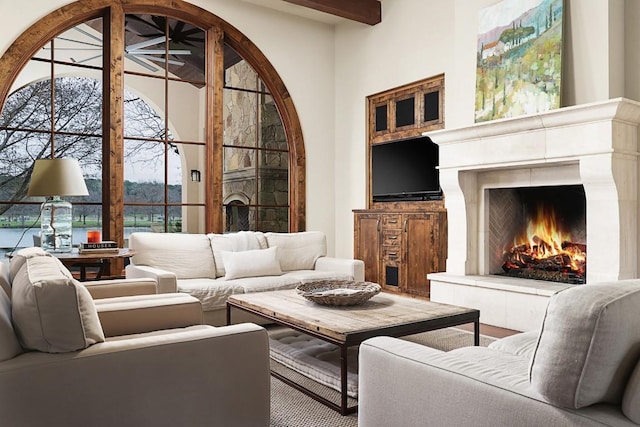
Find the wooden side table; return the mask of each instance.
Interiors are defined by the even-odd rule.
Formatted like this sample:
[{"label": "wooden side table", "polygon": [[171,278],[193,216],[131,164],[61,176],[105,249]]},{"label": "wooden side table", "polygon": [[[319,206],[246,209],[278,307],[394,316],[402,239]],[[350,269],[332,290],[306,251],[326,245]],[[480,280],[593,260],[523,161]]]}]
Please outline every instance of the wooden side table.
[{"label": "wooden side table", "polygon": [[127,259],[135,255],[135,251],[125,248],[119,248],[117,252],[102,252],[80,253],[77,248],[68,253],[51,253],[56,257],[68,268],[79,267],[80,271],[80,280],[83,281],[87,280],[86,271],[86,267],[98,267],[98,273],[94,280],[98,280],[109,273],[110,260]]}]

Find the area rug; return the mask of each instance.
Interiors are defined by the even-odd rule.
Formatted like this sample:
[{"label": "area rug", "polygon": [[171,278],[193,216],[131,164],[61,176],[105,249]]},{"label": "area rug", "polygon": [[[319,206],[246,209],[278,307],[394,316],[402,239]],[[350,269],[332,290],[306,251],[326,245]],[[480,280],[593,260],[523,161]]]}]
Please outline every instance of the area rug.
[{"label": "area rug", "polygon": [[[271,427],[357,427],[357,413],[344,416],[322,404],[284,383],[272,377],[271,382]],[[455,328],[448,328],[409,336],[402,338],[407,340],[431,347],[446,351],[461,347],[473,345],[473,333]],[[300,383],[326,398],[339,403],[339,393],[332,389],[308,378],[272,359],[272,369]],[[480,344],[486,346],[493,342],[494,338],[481,335]],[[349,406],[355,405],[357,400],[349,398]]]}]

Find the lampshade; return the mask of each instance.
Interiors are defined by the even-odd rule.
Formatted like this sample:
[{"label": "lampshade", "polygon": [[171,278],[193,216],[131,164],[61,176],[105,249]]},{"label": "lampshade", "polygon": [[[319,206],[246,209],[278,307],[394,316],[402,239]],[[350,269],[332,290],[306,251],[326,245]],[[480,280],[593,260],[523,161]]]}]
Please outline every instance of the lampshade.
[{"label": "lampshade", "polygon": [[35,163],[28,192],[28,196],[85,196],[89,194],[85,183],[79,163],[76,159],[64,158],[57,158],[55,159],[38,159]]}]

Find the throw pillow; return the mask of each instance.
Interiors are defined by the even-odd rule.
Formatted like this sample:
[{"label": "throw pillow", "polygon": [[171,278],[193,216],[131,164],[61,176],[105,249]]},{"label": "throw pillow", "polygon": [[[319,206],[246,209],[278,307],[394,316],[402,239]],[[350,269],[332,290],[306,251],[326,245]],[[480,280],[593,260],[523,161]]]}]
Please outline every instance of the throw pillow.
[{"label": "throw pillow", "polygon": [[221,255],[225,266],[225,279],[228,280],[249,277],[268,276],[281,275],[282,273],[277,257],[277,247],[273,247],[266,249],[250,250],[237,252],[221,251]]},{"label": "throw pillow", "polygon": [[27,259],[17,274],[12,286],[12,319],[20,342],[25,349],[54,353],[69,352],[85,348],[95,343],[104,341],[105,337],[92,299],[87,289],[74,279],[68,277],[55,258],[41,256]]},{"label": "throw pillow", "polygon": [[324,232],[312,231],[307,232],[287,233],[265,233],[269,247],[276,246],[279,248],[278,255],[280,266],[283,271],[314,270],[316,260],[320,257],[326,256],[327,251],[326,238]]},{"label": "throw pillow", "polygon": [[216,272],[216,277],[222,277],[226,275],[224,263],[221,252],[226,251],[235,252],[251,250],[264,249],[268,247],[266,240],[263,232],[247,231],[239,231],[239,232],[224,234],[217,234],[211,233],[206,236],[209,238],[215,262]]},{"label": "throw pillow", "polygon": [[548,402],[561,407],[576,409],[602,402],[620,405],[627,382],[640,356],[640,318],[637,314],[637,309],[640,305],[640,280],[621,281],[575,286],[555,294],[550,299],[539,337],[532,357],[529,374],[531,384]]},{"label": "throw pillow", "polygon": [[623,399],[622,406],[623,413],[631,420],[640,425],[640,361],[639,361],[631,377],[628,382]]}]

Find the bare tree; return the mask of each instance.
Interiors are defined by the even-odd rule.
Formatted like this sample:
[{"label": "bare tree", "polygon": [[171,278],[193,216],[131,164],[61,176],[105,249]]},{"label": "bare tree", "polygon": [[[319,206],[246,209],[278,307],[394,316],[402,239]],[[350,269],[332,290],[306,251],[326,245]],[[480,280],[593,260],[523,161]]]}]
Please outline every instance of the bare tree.
[{"label": "bare tree", "polygon": [[[103,117],[102,82],[91,78],[77,77],[61,77],[53,80],[37,81],[16,91],[7,98],[0,119],[0,200],[8,202],[0,205],[0,215],[12,207],[12,202],[25,199],[35,160],[40,158],[57,157],[70,157],[78,160],[89,179],[102,180],[102,127]],[[164,143],[150,144],[142,140],[149,138],[162,140],[167,132],[162,118],[141,98],[128,92],[125,95],[125,135],[142,139],[129,139],[125,145],[125,156],[130,163],[140,163],[142,168],[156,166],[164,157]]]}]

